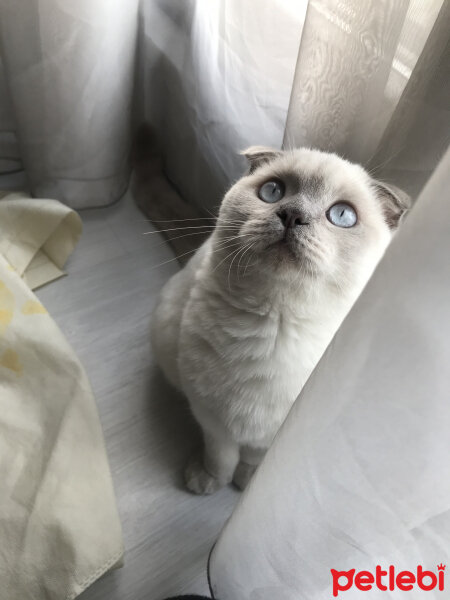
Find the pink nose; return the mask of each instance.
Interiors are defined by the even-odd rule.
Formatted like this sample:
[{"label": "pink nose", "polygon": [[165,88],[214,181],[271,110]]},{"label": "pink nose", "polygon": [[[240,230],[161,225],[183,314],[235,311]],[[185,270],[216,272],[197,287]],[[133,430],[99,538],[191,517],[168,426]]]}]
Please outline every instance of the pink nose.
[{"label": "pink nose", "polygon": [[278,216],[286,228],[293,228],[297,226],[309,224],[305,220],[305,216],[299,209],[293,208],[283,208],[276,212]]}]

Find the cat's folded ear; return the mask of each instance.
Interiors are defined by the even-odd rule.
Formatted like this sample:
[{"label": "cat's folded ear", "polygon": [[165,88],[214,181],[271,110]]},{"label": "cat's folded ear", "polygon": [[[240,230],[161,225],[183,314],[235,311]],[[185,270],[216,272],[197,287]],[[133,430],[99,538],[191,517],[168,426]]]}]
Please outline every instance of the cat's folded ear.
[{"label": "cat's folded ear", "polygon": [[246,157],[249,163],[249,173],[253,173],[258,167],[265,163],[269,162],[275,158],[282,155],[283,151],[263,146],[252,146],[240,152],[240,154]]},{"label": "cat's folded ear", "polygon": [[382,205],[386,221],[390,229],[395,230],[400,224],[404,216],[411,207],[412,203],[411,199],[405,192],[393,185],[375,180],[373,180],[373,186]]}]

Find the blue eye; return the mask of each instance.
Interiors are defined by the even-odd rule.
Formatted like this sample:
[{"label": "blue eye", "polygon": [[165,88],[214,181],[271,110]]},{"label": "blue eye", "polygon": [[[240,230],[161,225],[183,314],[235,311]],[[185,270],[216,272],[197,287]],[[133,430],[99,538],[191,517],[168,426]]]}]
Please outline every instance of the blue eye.
[{"label": "blue eye", "polygon": [[342,203],[337,203],[329,208],[326,214],[327,218],[333,225],[344,228],[348,228],[352,227],[356,224],[357,220],[357,216],[356,212],[353,207],[348,204],[341,202]]},{"label": "blue eye", "polygon": [[271,180],[263,184],[259,190],[258,193],[259,198],[265,202],[270,203],[274,203],[280,200],[284,195],[285,191],[284,186],[282,182],[277,180]]}]

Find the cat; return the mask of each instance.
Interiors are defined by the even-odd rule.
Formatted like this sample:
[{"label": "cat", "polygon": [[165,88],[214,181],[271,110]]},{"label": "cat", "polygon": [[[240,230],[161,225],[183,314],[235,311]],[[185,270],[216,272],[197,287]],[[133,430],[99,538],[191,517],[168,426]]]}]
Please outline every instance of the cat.
[{"label": "cat", "polygon": [[399,190],[376,181],[361,167],[333,154],[307,148],[284,151],[254,145],[243,152],[249,163],[248,172],[232,186],[223,199],[214,231],[182,270],[173,276],[164,287],[152,318],[152,342],[156,358],[167,379],[187,396],[192,412],[203,430],[204,455],[191,457],[185,471],[185,482],[188,489],[196,494],[210,494],[232,481],[241,489],[245,487],[316,364],[379,261],[410,204],[408,197]]}]

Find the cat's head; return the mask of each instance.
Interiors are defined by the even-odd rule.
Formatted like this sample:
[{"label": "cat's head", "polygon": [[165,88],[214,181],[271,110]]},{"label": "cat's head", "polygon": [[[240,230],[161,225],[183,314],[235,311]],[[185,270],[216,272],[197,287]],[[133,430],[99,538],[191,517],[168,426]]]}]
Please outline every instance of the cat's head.
[{"label": "cat's head", "polygon": [[361,166],[349,162],[336,155],[308,149],[281,151],[255,146],[243,151],[249,162],[249,171],[227,193],[220,208],[218,233],[223,240],[234,235],[235,243],[247,248],[246,254],[260,265],[286,273],[299,270],[308,276],[336,281],[351,280],[368,270],[373,269],[410,204],[409,199],[404,193],[374,180]]}]

